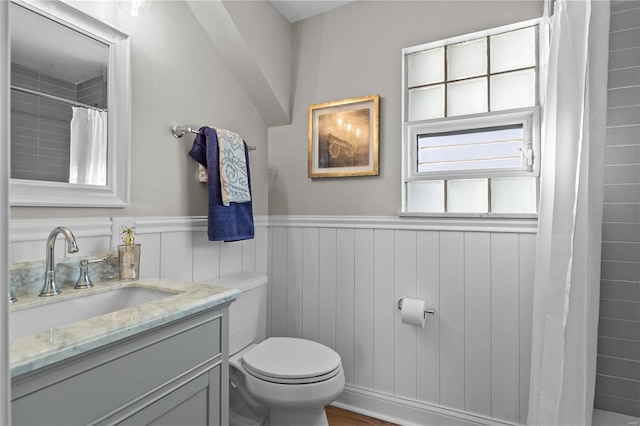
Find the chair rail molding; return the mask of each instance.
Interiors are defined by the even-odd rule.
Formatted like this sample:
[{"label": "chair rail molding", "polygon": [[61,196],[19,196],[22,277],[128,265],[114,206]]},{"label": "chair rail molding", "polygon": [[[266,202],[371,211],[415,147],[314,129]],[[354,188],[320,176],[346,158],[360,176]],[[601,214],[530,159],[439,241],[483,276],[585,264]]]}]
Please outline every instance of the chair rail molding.
[{"label": "chair rail molding", "polygon": [[406,230],[414,230],[488,232],[529,233],[537,233],[537,218],[527,217],[523,218],[463,217],[417,217],[395,216],[343,216],[321,215],[272,215],[268,217],[268,227],[303,227],[326,228],[383,229]]}]

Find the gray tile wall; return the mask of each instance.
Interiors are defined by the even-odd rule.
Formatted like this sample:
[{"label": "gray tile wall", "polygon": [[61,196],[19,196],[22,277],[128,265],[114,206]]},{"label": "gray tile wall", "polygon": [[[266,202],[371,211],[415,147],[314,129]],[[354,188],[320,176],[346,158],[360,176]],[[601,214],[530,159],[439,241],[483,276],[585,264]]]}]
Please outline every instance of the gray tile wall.
[{"label": "gray tile wall", "polygon": [[[70,105],[13,90],[11,96],[11,178],[22,179],[68,182],[69,174],[69,150],[70,124],[72,117],[72,110]],[[77,84],[49,76],[40,72],[29,69],[13,63],[11,69],[11,84],[20,87],[100,107],[106,107],[106,86],[100,77]]]},{"label": "gray tile wall", "polygon": [[102,76],[99,76],[84,82],[78,83],[77,88],[77,100],[82,103],[100,108],[107,108],[106,101],[107,98],[106,93],[106,82],[104,82]]},{"label": "gray tile wall", "polygon": [[613,0],[611,4],[608,108],[603,230],[600,314],[595,408],[640,417],[640,0],[628,1]]}]

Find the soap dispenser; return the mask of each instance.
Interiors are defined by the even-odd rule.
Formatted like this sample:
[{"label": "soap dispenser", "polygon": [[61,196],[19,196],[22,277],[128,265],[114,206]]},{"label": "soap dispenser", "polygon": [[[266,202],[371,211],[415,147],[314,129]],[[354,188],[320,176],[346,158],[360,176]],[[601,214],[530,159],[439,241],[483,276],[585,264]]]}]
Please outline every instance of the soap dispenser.
[{"label": "soap dispenser", "polygon": [[128,227],[123,230],[124,235],[123,240],[123,244],[118,245],[119,261],[119,271],[120,281],[131,281],[139,279],[140,249],[140,244],[134,244],[133,227]]}]

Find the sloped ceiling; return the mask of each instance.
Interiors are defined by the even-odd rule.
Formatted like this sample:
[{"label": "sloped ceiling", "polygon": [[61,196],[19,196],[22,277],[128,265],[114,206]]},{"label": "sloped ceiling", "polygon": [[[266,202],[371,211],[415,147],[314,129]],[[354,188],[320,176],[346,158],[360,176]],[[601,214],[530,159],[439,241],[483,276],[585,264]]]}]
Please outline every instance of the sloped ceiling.
[{"label": "sloped ceiling", "polygon": [[[290,123],[290,99],[288,86],[285,91],[286,95],[282,97],[282,90],[277,89],[282,86],[273,80],[287,78],[286,85],[290,84],[290,74],[276,75],[268,72],[260,61],[260,55],[256,54],[248,44],[239,27],[229,12],[228,8],[235,5],[231,2],[227,3],[216,1],[186,0],[187,4],[227,66],[235,75],[249,97],[269,127],[281,125]],[[291,69],[291,58],[289,53],[286,60],[286,69]],[[273,49],[282,49],[286,46],[273,46]],[[277,16],[277,12],[273,9],[273,14]],[[239,2],[234,6],[238,6],[243,2]],[[267,19],[266,14],[262,19]],[[268,3],[263,4],[268,7]],[[281,18],[277,20],[282,22]]]},{"label": "sloped ceiling", "polygon": [[342,6],[354,1],[356,0],[273,0],[272,3],[287,20],[292,23],[317,15]]},{"label": "sloped ceiling", "polygon": [[[342,6],[356,0],[273,0],[272,15],[264,6],[269,7],[268,3],[252,6],[253,13],[262,14],[260,24],[266,24],[267,32],[271,31],[270,22],[281,30],[283,24],[289,28],[283,32],[289,33],[288,38],[269,47],[273,51],[271,57],[279,56],[283,58],[279,63],[281,72],[274,72],[273,63],[269,63],[257,48],[255,43],[247,43],[252,35],[255,41],[256,32],[260,26],[250,27],[239,25],[240,21],[236,22],[235,18],[242,18],[242,2],[231,2],[192,0],[185,0],[189,7],[228,67],[236,76],[269,127],[290,123],[291,105],[290,92],[292,60],[290,49],[291,39],[289,24]],[[286,22],[279,16],[278,12],[285,17]],[[244,10],[245,17],[248,9]]]}]

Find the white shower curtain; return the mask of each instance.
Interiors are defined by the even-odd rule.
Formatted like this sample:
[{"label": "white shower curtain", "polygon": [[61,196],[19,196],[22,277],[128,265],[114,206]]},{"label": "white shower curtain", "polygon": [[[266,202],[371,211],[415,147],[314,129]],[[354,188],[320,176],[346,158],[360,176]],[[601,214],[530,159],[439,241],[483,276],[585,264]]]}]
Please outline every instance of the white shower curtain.
[{"label": "white shower curtain", "polygon": [[80,107],[72,107],[73,113],[70,128],[70,168],[69,183],[106,186],[107,146],[107,112],[99,110]]},{"label": "white shower curtain", "polygon": [[543,97],[543,150],[538,234],[536,260],[531,373],[528,425],[591,425],[594,398],[599,302],[600,266],[606,114],[609,14],[609,0],[557,0],[552,18],[546,87]]}]

